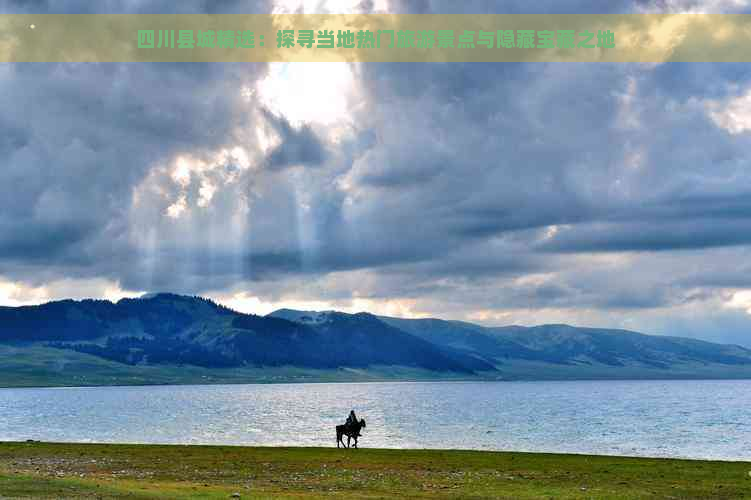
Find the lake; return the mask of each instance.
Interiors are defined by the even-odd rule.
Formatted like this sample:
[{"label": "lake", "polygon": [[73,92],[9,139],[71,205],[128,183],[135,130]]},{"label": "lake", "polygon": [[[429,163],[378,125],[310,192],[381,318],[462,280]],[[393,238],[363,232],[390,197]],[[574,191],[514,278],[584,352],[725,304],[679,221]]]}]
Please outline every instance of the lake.
[{"label": "lake", "polygon": [[463,382],[168,386],[22,389],[0,389],[0,440],[40,440],[44,441],[316,446],[335,446],[334,424],[342,423],[351,408],[368,421],[361,440],[362,447],[415,448],[444,448],[581,453],[640,456],[751,460],[751,381],[578,381],[570,382]]}]

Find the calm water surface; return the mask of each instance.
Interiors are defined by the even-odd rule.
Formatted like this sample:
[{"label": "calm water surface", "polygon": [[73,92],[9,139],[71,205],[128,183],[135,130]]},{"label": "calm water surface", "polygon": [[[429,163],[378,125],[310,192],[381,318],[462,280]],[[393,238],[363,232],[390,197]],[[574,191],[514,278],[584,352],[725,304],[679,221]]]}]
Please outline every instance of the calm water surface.
[{"label": "calm water surface", "polygon": [[352,407],[368,422],[360,444],[367,447],[412,448],[447,448],[532,451],[751,460],[751,381],[585,381],[561,382],[376,383],[125,387],[45,389],[0,389],[0,440],[39,440],[48,441],[323,446],[335,446],[334,425],[342,422]]}]

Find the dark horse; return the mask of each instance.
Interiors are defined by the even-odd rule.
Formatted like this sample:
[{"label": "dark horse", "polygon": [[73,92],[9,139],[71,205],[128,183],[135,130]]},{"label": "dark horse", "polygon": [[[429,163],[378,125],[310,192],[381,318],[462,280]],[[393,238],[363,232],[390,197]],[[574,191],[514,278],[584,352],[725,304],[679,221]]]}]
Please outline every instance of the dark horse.
[{"label": "dark horse", "polygon": [[336,426],[337,444],[337,448],[339,448],[340,442],[344,447],[343,436],[346,435],[348,439],[346,447],[350,448],[350,440],[354,439],[354,448],[357,448],[358,438],[361,429],[366,427],[366,423],[364,419],[360,419],[359,422],[356,422],[351,425],[342,424]]}]

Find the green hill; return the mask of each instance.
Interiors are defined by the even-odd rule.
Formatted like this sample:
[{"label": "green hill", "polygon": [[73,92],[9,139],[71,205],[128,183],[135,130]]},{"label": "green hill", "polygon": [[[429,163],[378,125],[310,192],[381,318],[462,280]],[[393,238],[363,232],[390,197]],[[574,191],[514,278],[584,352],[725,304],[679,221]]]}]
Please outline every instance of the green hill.
[{"label": "green hill", "polygon": [[741,347],[673,337],[651,336],[629,331],[574,327],[566,325],[488,327],[457,321],[379,317],[367,313],[311,312],[283,309],[264,317],[239,313],[204,298],[157,293],[141,298],[113,302],[97,300],[67,300],[26,307],[0,307],[0,386],[65,385],[114,385],[203,383],[410,380],[465,380],[677,378],[751,378],[751,351]]}]

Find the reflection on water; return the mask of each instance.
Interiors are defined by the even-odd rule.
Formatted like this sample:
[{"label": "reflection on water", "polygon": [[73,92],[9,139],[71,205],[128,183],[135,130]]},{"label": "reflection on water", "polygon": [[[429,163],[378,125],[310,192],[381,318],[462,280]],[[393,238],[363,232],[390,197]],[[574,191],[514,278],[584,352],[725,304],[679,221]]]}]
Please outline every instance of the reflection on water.
[{"label": "reflection on water", "polygon": [[167,443],[321,446],[335,446],[334,425],[343,422],[351,408],[368,421],[360,445],[367,447],[412,448],[453,448],[738,459],[751,459],[751,381],[585,381],[567,382],[378,383],[127,387],[46,389],[0,389],[0,439],[87,442]]}]

